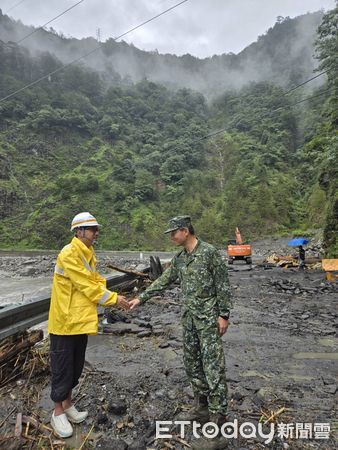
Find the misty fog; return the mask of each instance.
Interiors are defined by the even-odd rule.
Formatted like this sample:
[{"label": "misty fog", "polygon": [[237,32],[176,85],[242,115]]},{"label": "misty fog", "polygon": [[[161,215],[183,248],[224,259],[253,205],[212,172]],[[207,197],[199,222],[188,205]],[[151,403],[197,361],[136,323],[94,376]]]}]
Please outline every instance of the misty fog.
[{"label": "misty fog", "polygon": [[[314,43],[317,27],[322,19],[322,12],[304,14],[294,19],[282,19],[268,30],[265,34],[238,54],[226,54],[200,59],[190,55],[178,56],[153,52],[146,52],[124,42],[116,42],[112,39],[100,44],[93,38],[78,39],[61,36],[52,30],[48,31],[40,29],[19,44],[25,47],[34,55],[44,52],[49,52],[66,64],[96,49],[93,53],[82,59],[77,63],[102,72],[103,78],[109,81],[117,77],[128,78],[135,82],[145,78],[173,89],[185,87],[201,92],[208,98],[213,98],[228,89],[239,89],[250,82],[269,81],[282,86],[289,86],[294,83],[300,82],[311,76],[317,64],[314,55]],[[0,39],[4,42],[16,42],[32,32],[33,28],[0,13]]]}]

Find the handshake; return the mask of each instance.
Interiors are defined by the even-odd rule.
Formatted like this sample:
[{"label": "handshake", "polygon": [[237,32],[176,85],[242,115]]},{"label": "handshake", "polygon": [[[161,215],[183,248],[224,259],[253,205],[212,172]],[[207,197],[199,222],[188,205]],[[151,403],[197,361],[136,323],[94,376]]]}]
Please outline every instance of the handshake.
[{"label": "handshake", "polygon": [[140,299],[136,298],[130,301],[127,301],[125,297],[120,295],[118,295],[117,300],[117,306],[123,309],[124,310],[132,310],[137,307],[140,303]]}]

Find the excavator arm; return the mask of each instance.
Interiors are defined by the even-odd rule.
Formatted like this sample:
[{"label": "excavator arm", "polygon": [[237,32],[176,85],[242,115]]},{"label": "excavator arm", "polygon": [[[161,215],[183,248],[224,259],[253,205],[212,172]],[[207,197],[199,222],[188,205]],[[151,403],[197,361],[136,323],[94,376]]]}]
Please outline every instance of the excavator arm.
[{"label": "excavator arm", "polygon": [[240,245],[244,243],[243,242],[242,240],[240,231],[238,227],[237,226],[235,231],[236,239],[236,244]]}]

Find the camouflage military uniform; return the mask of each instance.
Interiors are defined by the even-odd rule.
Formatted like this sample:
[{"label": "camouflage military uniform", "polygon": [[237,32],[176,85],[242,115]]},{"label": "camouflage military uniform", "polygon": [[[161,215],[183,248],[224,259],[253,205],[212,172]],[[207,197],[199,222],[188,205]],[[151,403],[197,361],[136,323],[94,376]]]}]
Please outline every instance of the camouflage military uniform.
[{"label": "camouflage military uniform", "polygon": [[170,267],[139,297],[141,304],[165,289],[178,278],[180,281],[184,299],[184,309],[182,321],[183,329],[184,362],[188,378],[193,388],[195,396],[204,395],[208,397],[209,410],[213,413],[225,414],[227,406],[227,390],[225,374],[225,361],[221,338],[219,333],[217,320],[219,316],[228,315],[231,304],[227,268],[218,252],[213,246],[198,239],[198,243],[192,252],[188,253],[185,249],[178,253],[173,259]]}]

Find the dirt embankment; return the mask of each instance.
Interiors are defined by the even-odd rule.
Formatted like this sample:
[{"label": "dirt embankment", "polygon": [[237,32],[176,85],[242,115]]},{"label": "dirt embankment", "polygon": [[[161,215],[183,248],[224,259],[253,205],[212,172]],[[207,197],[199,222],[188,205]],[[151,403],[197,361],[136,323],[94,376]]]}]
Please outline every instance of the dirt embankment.
[{"label": "dirt embankment", "polygon": [[[229,421],[251,422],[257,426],[261,417],[285,408],[278,416],[278,422],[293,426],[293,436],[282,438],[276,432],[272,441],[267,443],[260,437],[229,439],[228,448],[245,450],[272,449],[319,449],[332,450],[335,446],[333,430],[336,425],[337,385],[336,373],[338,354],[338,342],[336,334],[337,319],[336,312],[338,294],[337,285],[325,281],[323,272],[276,268],[270,269],[253,265],[252,269],[238,262],[229,271],[234,303],[229,330],[223,339],[226,358],[229,393]],[[192,393],[186,378],[182,358],[182,336],[180,323],[181,297],[179,288],[175,286],[162,296],[155,298],[133,312],[114,315],[100,328],[106,332],[90,338],[85,372],[77,393],[77,407],[89,409],[89,417],[85,423],[77,426],[75,436],[66,441],[67,448],[79,448],[88,431],[94,426],[87,448],[143,450],[168,448],[187,449],[175,436],[171,439],[155,439],[155,420],[173,421],[177,413],[191,404]],[[49,398],[49,383],[43,388],[39,384],[39,399],[32,405],[32,395],[28,398],[17,383],[1,391],[0,410],[0,424],[14,406],[16,411],[37,412],[42,420],[48,421],[53,406]],[[320,439],[315,427],[321,424],[329,424],[332,430],[329,439]],[[15,412],[6,421],[0,432],[14,430]],[[296,430],[298,425],[311,430],[312,438]],[[192,436],[189,428],[184,440],[189,443]]]}]

